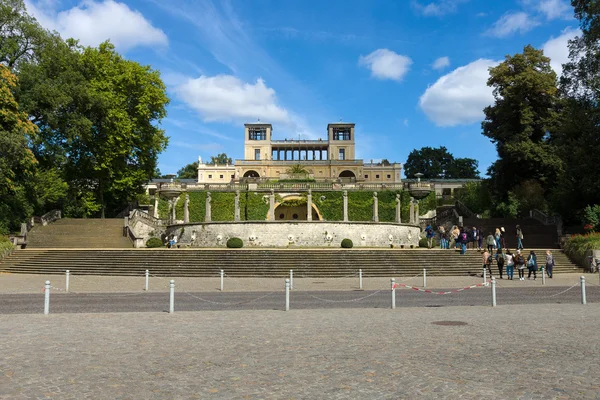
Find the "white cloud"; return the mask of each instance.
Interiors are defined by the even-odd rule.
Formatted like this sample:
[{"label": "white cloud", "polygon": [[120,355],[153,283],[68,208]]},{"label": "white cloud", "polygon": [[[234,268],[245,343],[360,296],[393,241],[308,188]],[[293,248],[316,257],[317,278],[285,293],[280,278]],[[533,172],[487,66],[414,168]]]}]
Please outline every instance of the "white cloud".
[{"label": "white cloud", "polygon": [[497,37],[506,37],[518,32],[518,33],[523,34],[531,30],[540,24],[539,22],[533,19],[526,12],[514,12],[510,13],[507,13],[494,23],[493,27],[488,30],[486,34]]},{"label": "white cloud", "polygon": [[27,9],[45,28],[58,31],[62,37],[78,39],[82,45],[95,46],[106,40],[110,40],[121,52],[137,46],[168,46],[168,39],[165,33],[151,24],[140,12],[130,9],[126,4],[108,0],[100,2],[85,0],[80,5],[64,11],[56,12],[53,8],[54,4],[49,5],[43,1],[34,3],[30,1],[26,2]]},{"label": "white cloud", "polygon": [[413,62],[409,57],[401,55],[387,49],[378,49],[366,56],[361,56],[359,60],[359,65],[365,66],[371,70],[371,75],[376,78],[381,79],[388,79],[400,81],[408,71]]},{"label": "white cloud", "polygon": [[544,54],[551,59],[551,66],[559,78],[562,73],[562,64],[568,62],[569,51],[568,46],[568,41],[581,34],[581,30],[566,28],[559,37],[549,39],[542,47]]},{"label": "white cloud", "polygon": [[572,7],[563,0],[542,0],[536,7],[538,11],[544,14],[547,20],[552,20],[561,18],[564,19],[568,19],[572,17],[573,10]]},{"label": "white cloud", "polygon": [[440,57],[434,61],[433,65],[432,63],[432,68],[436,70],[440,70],[445,68],[449,66],[450,65],[450,61],[449,57],[445,56],[444,57]]},{"label": "white cloud", "polygon": [[482,120],[484,116],[483,109],[494,102],[491,88],[486,85],[489,77],[489,68],[498,65],[499,62],[487,59],[479,59],[469,64],[461,67],[441,77],[423,93],[419,101],[419,105],[429,119],[439,126],[452,126],[475,123]]},{"label": "white cloud", "polygon": [[417,1],[413,1],[413,6],[418,10],[425,16],[441,16],[452,13],[456,11],[459,4],[466,2],[470,0],[439,0],[437,1],[433,1],[427,4],[422,4]]},{"label": "white cloud", "polygon": [[267,87],[262,79],[258,79],[254,84],[246,83],[231,75],[219,75],[211,77],[203,75],[196,79],[191,79],[175,88],[176,95],[190,107],[200,113],[205,121],[254,121],[258,118],[264,121],[273,122],[290,122],[290,116],[287,110],[277,105],[275,91],[271,88]]}]

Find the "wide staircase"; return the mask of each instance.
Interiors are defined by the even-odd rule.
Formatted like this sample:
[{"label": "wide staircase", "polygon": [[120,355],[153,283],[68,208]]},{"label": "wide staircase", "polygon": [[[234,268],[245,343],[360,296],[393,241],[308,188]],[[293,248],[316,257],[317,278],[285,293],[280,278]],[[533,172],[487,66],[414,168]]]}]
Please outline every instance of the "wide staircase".
[{"label": "wide staircase", "polygon": [[481,227],[486,237],[490,233],[494,234],[496,228],[504,227],[506,247],[512,250],[516,249],[517,244],[516,231],[516,225],[520,225],[524,235],[523,245],[526,250],[533,249],[555,249],[559,248],[559,243],[557,229],[556,225],[545,225],[533,218],[514,219],[504,218],[491,218],[487,219],[465,218],[463,221],[463,225],[470,228],[474,226]]},{"label": "wide staircase", "polygon": [[[168,249],[131,249],[127,250],[111,249],[37,249],[16,250],[0,264],[0,273],[64,274],[66,269],[77,275],[108,275],[143,276],[147,269],[154,276],[179,277],[216,277],[222,268],[229,277],[289,277],[289,269],[294,270],[294,277],[355,277],[361,268],[365,277],[381,277],[418,276],[426,267],[428,276],[469,276],[481,274],[482,254],[475,250],[468,250],[464,256],[453,250],[395,249]],[[583,270],[571,263],[563,253],[557,250],[554,254],[556,261],[555,273],[578,272]],[[544,254],[542,249],[537,254]]]},{"label": "wide staircase", "polygon": [[129,239],[123,236],[123,219],[73,219],[67,218],[58,220],[45,226],[37,223],[27,235],[27,249],[51,248],[133,248]]}]

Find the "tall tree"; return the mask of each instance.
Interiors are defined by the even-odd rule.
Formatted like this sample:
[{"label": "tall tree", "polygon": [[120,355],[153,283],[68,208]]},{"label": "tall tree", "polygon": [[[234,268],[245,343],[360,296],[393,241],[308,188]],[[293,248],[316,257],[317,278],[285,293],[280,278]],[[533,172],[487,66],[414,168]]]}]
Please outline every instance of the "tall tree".
[{"label": "tall tree", "polygon": [[232,159],[225,154],[227,153],[221,153],[216,156],[211,156],[211,161],[206,164],[209,165],[214,165],[216,164],[221,165],[228,164],[232,164]]},{"label": "tall tree", "polygon": [[542,51],[528,45],[524,48],[523,53],[507,56],[504,62],[490,69],[490,77],[487,84],[493,88],[495,104],[484,109],[485,119],[482,123],[483,134],[489,138],[496,146],[499,158],[488,171],[500,200],[507,200],[509,192],[523,181],[533,179],[539,181],[546,190],[554,183],[562,168],[562,163],[550,141],[550,133],[556,125],[558,101],[556,75],[550,65],[550,59],[544,56]]},{"label": "tall tree", "polygon": [[409,178],[414,178],[416,173],[422,173],[424,179],[474,179],[479,178],[478,163],[476,160],[468,158],[456,158],[448,151],[446,147],[442,146],[438,148],[424,147],[418,150],[414,150],[410,153],[404,166],[405,175]]},{"label": "tall tree", "polygon": [[182,179],[197,179],[198,177],[198,163],[197,161],[190,164],[188,164],[179,170],[177,172],[177,178]]}]

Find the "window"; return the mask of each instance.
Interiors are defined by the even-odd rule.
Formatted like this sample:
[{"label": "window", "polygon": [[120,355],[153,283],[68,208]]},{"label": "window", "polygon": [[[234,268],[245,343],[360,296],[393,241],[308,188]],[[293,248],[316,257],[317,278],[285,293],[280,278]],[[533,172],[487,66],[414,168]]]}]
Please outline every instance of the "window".
[{"label": "window", "polygon": [[345,150],[344,148],[340,148],[338,154],[338,160],[345,160]]},{"label": "window", "polygon": [[208,177],[208,179],[212,179],[212,174],[209,174]]},{"label": "window", "polygon": [[231,179],[234,179],[235,175],[233,173],[231,176]]},{"label": "window", "polygon": [[260,149],[255,149],[255,160],[260,160]]},{"label": "window", "polygon": [[391,179],[391,175],[389,173],[387,176],[387,179]]},{"label": "window", "polygon": [[[224,177],[224,175],[220,175],[220,179],[223,179]],[[388,175],[388,177],[389,177],[389,176]]]},{"label": "window", "polygon": [[369,175],[367,174],[365,174],[364,178],[365,176],[365,179],[368,179]]},{"label": "window", "polygon": [[351,140],[350,128],[348,127],[337,127],[339,128],[334,127],[333,130],[333,140]]},{"label": "window", "polygon": [[381,176],[377,174],[376,177],[376,179],[379,179],[380,177]]},{"label": "window", "polygon": [[249,140],[266,140],[266,128],[264,127],[250,127],[249,130]]}]

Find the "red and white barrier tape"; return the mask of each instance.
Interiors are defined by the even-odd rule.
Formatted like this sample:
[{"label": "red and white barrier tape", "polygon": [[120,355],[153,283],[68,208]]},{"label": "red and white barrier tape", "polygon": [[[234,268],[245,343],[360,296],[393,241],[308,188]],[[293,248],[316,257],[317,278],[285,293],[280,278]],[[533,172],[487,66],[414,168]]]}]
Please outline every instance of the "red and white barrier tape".
[{"label": "red and white barrier tape", "polygon": [[490,279],[485,283],[481,283],[462,288],[456,289],[449,291],[436,291],[412,286],[400,283],[395,283],[392,289],[396,289],[398,287],[402,287],[414,290],[432,294],[441,295],[445,295],[459,292],[473,288],[477,287],[488,286],[486,285],[492,281]]}]

